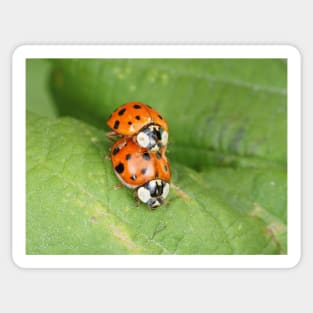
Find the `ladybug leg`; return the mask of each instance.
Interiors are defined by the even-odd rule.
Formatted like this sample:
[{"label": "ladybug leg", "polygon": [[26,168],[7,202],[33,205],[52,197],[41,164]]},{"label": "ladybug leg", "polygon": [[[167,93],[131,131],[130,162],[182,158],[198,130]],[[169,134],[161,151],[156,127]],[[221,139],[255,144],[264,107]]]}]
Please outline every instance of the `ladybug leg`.
[{"label": "ladybug leg", "polygon": [[111,160],[110,156],[108,155],[104,155],[105,160]]},{"label": "ladybug leg", "polygon": [[[127,144],[127,140],[128,139],[124,138],[124,141],[119,144],[116,148],[121,149]],[[112,151],[112,147],[109,148],[110,154]]]},{"label": "ladybug leg", "polygon": [[165,205],[167,205],[171,202],[167,199],[166,199],[162,201],[164,202],[162,203]]},{"label": "ladybug leg", "polygon": [[113,186],[112,185],[113,190],[117,190],[121,188],[122,188],[122,184],[120,183],[118,184],[117,184]]},{"label": "ladybug leg", "polygon": [[120,149],[124,147],[127,143],[127,139],[125,138],[124,137],[124,142],[119,145]]},{"label": "ladybug leg", "polygon": [[114,138],[115,137],[119,135],[115,132],[113,131],[109,132],[106,134],[106,137],[112,141],[115,141]]},{"label": "ladybug leg", "polygon": [[136,208],[139,208],[140,206],[140,201],[137,197],[136,202]]},{"label": "ladybug leg", "polygon": [[140,206],[140,201],[137,194],[137,191],[134,191],[134,196],[136,203],[136,208],[139,208]]}]

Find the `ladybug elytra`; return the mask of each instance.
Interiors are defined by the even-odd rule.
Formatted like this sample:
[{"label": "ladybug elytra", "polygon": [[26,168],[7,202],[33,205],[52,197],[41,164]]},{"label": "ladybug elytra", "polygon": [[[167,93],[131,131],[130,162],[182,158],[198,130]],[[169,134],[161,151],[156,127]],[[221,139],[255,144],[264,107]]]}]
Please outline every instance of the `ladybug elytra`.
[{"label": "ladybug elytra", "polygon": [[152,152],[156,152],[163,148],[165,150],[168,142],[168,125],[164,118],[155,110],[148,105],[141,102],[129,102],[119,107],[112,113],[107,122],[107,125],[113,130],[110,134],[111,137],[116,136],[123,136],[132,137],[139,146]]},{"label": "ladybug elytra", "polygon": [[170,166],[163,150],[158,151],[155,153],[151,153],[148,149],[140,147],[130,138],[123,137],[116,141],[111,148],[111,159],[115,174],[121,182],[123,184],[129,188],[135,190],[135,197],[152,208],[156,208],[162,204],[166,198],[169,192],[170,172]]}]

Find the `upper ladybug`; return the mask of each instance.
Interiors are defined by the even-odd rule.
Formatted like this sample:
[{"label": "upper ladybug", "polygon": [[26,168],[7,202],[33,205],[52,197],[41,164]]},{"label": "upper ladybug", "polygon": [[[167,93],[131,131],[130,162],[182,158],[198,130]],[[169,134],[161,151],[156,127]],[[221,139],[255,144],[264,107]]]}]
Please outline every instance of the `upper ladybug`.
[{"label": "upper ladybug", "polygon": [[114,131],[109,134],[110,137],[119,135],[126,136],[134,136],[134,139],[138,145],[152,152],[157,152],[162,148],[166,148],[168,141],[168,125],[164,118],[156,111],[148,105],[140,102],[129,102],[119,107],[112,113],[107,122],[107,125]]}]

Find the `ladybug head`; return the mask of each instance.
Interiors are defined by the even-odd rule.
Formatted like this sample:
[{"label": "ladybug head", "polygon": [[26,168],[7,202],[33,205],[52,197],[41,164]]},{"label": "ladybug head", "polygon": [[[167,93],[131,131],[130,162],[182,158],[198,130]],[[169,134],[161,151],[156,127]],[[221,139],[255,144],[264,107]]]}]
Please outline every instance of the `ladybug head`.
[{"label": "ladybug head", "polygon": [[137,189],[137,195],[140,201],[147,204],[150,208],[154,208],[158,207],[163,203],[169,192],[169,183],[165,181],[159,179],[155,179],[148,182]]},{"label": "ladybug head", "polygon": [[166,146],[168,142],[168,132],[164,130],[161,126],[153,124],[150,124],[144,128],[137,134],[136,139],[137,143],[142,147],[147,149],[152,152],[156,152],[160,150],[160,148],[165,147],[167,147]]}]

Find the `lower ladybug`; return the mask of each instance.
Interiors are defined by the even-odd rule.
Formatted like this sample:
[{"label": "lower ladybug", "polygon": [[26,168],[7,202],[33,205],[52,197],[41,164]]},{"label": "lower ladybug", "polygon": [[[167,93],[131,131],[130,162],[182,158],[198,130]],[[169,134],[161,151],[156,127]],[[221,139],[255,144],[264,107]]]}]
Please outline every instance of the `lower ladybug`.
[{"label": "lower ladybug", "polygon": [[166,198],[169,192],[170,174],[170,168],[166,157],[162,150],[155,153],[150,153],[147,149],[139,147],[131,138],[120,138],[111,148],[111,160],[115,173],[122,184],[131,189],[135,189],[135,197],[152,208],[156,208],[162,204]]}]

